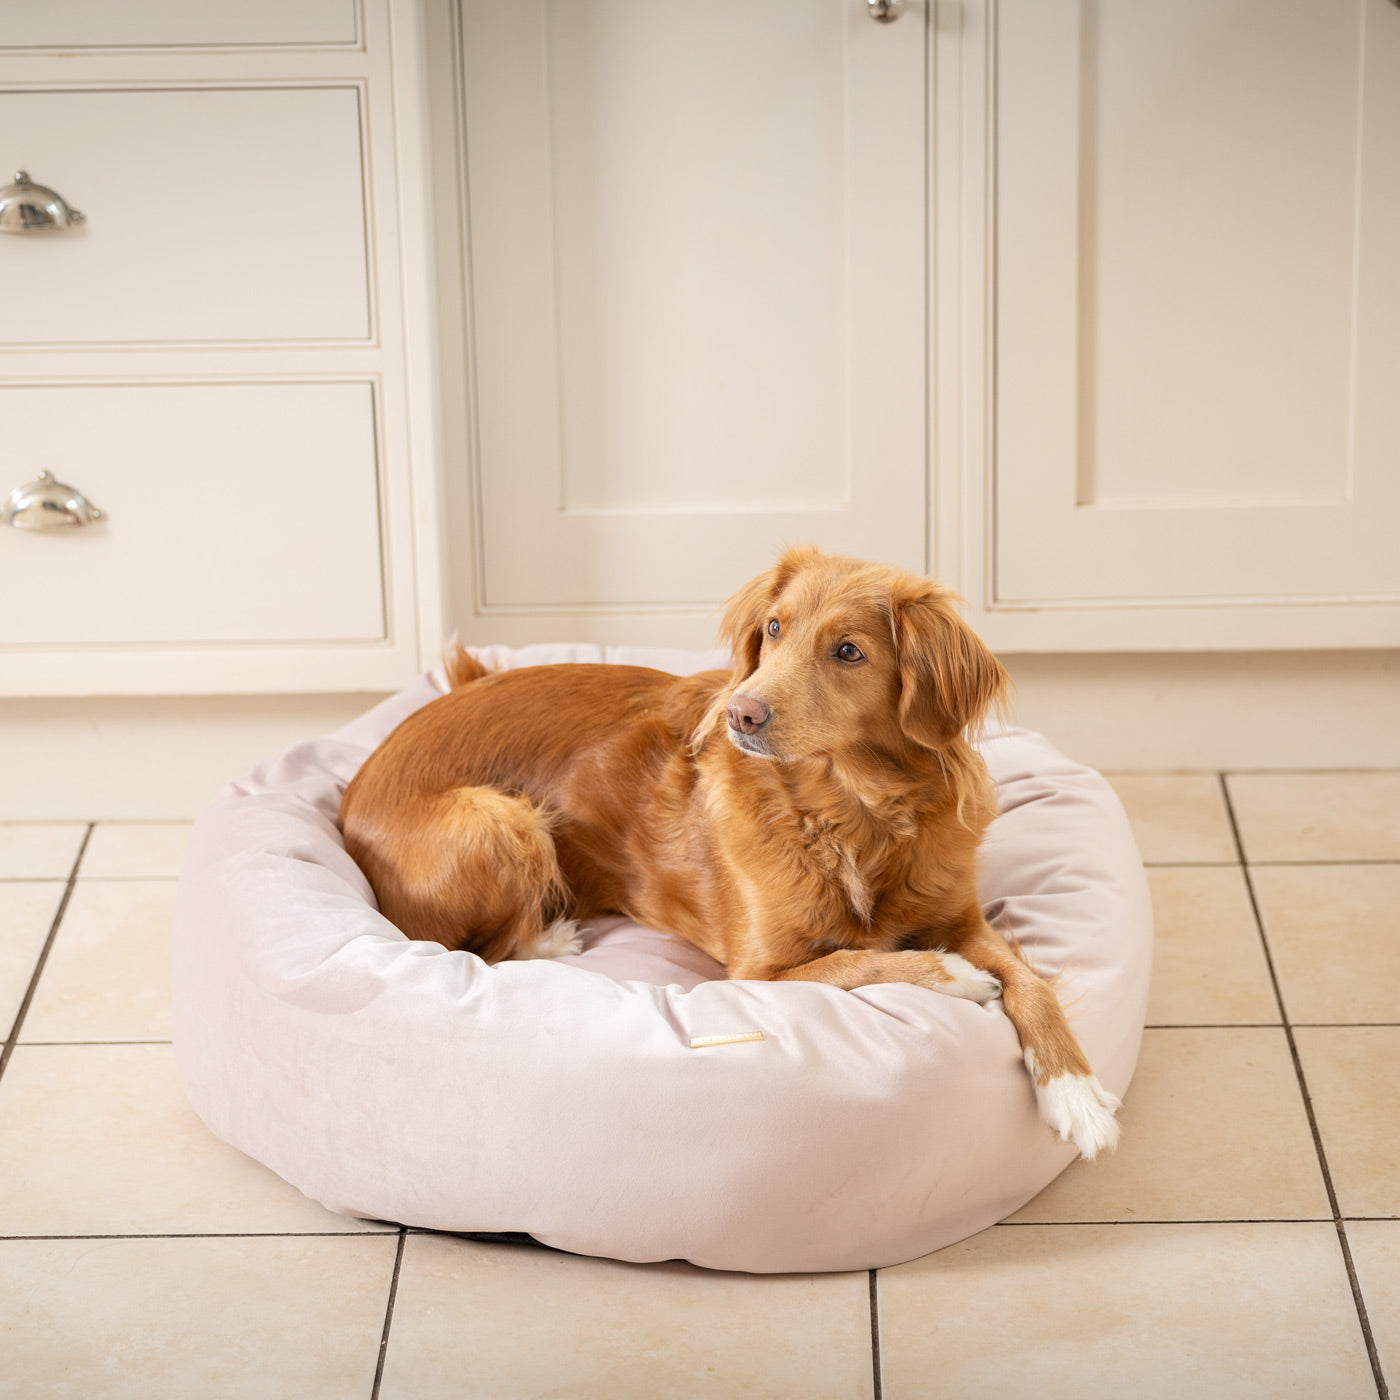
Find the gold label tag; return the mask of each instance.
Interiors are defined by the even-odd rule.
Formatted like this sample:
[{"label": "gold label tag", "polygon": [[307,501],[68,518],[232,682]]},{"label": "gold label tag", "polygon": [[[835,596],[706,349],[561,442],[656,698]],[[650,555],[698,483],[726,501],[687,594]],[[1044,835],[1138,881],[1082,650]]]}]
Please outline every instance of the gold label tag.
[{"label": "gold label tag", "polygon": [[688,1046],[693,1049],[708,1048],[742,1043],[763,1041],[764,1037],[761,1031],[754,1030],[746,1032],[691,1038]]}]

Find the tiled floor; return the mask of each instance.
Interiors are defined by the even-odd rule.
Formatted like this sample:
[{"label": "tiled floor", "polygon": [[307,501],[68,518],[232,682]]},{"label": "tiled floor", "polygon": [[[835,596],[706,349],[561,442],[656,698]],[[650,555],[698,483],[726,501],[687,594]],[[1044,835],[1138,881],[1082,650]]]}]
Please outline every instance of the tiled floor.
[{"label": "tiled floor", "polygon": [[708,1273],[683,1264],[634,1266],[375,1226],[333,1216],[208,1134],[185,1105],[173,1074],[165,961],[174,879],[185,829],[177,824],[0,826],[0,1133],[0,1397],[315,1397],[945,1397],[1373,1397],[1400,1382],[1400,773],[1116,776],[1148,863],[1158,919],[1157,965],[1141,1064],[1124,1110],[1125,1142],[1116,1158],[1075,1166],[1008,1222],[927,1258],[871,1274],[765,1277]]}]

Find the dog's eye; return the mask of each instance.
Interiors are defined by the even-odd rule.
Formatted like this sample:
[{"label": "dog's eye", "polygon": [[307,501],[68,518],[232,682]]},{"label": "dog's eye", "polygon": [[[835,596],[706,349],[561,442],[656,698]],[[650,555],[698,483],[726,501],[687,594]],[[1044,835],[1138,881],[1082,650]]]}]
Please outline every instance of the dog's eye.
[{"label": "dog's eye", "polygon": [[769,636],[773,637],[777,637],[780,630],[780,626],[777,619],[770,619],[767,625],[767,631]]},{"label": "dog's eye", "polygon": [[865,656],[855,644],[846,641],[836,651],[836,657],[844,662],[853,664],[865,660]]}]

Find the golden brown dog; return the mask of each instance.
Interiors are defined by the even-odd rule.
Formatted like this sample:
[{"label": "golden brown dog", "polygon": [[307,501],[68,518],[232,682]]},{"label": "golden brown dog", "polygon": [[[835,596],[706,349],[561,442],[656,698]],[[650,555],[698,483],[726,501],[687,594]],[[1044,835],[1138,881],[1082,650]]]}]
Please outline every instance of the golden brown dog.
[{"label": "golden brown dog", "polygon": [[367,760],[345,793],[339,814],[347,848],[366,873],[384,914],[408,936],[474,950],[488,960],[555,955],[574,946],[572,920],[613,912],[686,939],[723,964],[733,979],[816,980],[847,989],[883,982],[907,982],[984,1003],[998,996],[1019,1034],[1043,1119],[1088,1158],[1117,1143],[1116,1100],[1094,1077],[1052,990],[983,919],[976,888],[977,846],[995,810],[993,784],[966,735],[1001,700],[1006,682],[1001,666],[957,614],[951,593],[920,577],[807,549],[793,550],[729,601],[720,630],[733,649],[736,669],[681,678],[641,668],[572,664],[489,673],[459,647],[447,660],[452,690],[405,720]]}]

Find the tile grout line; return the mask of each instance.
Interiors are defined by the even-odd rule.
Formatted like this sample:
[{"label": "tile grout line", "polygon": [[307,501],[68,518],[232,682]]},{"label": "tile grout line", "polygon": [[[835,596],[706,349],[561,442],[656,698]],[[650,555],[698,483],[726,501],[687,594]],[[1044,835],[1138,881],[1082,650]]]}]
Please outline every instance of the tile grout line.
[{"label": "tile grout line", "polygon": [[[1144,1024],[1144,1030],[1158,1031],[1216,1029],[1277,1029],[1283,1027],[1284,1022],[1280,1020],[1267,1022],[1251,1021],[1200,1023],[1168,1022]],[[1295,1028],[1314,1029],[1393,1028],[1400,1026],[1400,1022],[1394,1021],[1311,1022],[1305,1021],[1288,1023]]]},{"label": "tile grout line", "polygon": [[[1300,768],[1274,767],[1230,769],[1231,774],[1238,776],[1277,776],[1284,777],[1341,775],[1345,776],[1366,775],[1384,775],[1396,772],[1394,766],[1380,766],[1306,767]],[[1160,770],[1131,770],[1135,772],[1151,773]]]},{"label": "tile grout line", "polygon": [[[1394,765],[1367,766],[1349,765],[1345,766],[1294,767],[1232,767],[1227,771],[1233,776],[1276,776],[1283,777],[1340,775],[1345,776],[1395,774],[1397,770]],[[1138,768],[1109,766],[1101,770],[1106,778],[1164,777],[1181,778],[1219,776],[1220,770],[1209,767],[1164,768],[1158,767]]]},{"label": "tile grout line", "polygon": [[0,1078],[2,1078],[20,1034],[59,928],[64,918],[78,878],[78,872],[96,824],[89,822],[74,860],[52,922],[9,1034],[0,1053]]},{"label": "tile grout line", "polygon": [[880,1342],[878,1301],[878,1269],[869,1269],[870,1324],[873,1385],[872,1400],[882,1400],[882,1372]]},{"label": "tile grout line", "polygon": [[271,1231],[197,1231],[177,1232],[163,1231],[131,1233],[93,1233],[89,1232],[6,1235],[0,1235],[0,1242],[7,1243],[28,1241],[115,1240],[244,1239],[292,1239],[389,1238],[404,1227],[396,1227],[392,1229]]},{"label": "tile grout line", "polygon": [[[179,874],[145,873],[136,874],[87,874],[83,876],[84,881],[94,885],[117,884],[133,884],[144,883],[173,885],[178,882]],[[0,877],[0,885],[8,883],[61,883],[65,877],[39,876],[35,877]]]},{"label": "tile grout line", "polygon": [[1250,863],[1254,868],[1288,868],[1293,867],[1316,868],[1350,867],[1355,866],[1368,867],[1400,865],[1400,858],[1361,857],[1346,860],[1312,859],[1282,859],[1254,861]]},{"label": "tile grout line", "polygon": [[1287,1029],[1282,1019],[1263,1022],[1259,1021],[1218,1022],[1206,1023],[1153,1023],[1144,1025],[1143,1030],[1167,1033],[1181,1031],[1194,1031],[1216,1029],[1231,1031],[1251,1029],[1268,1030],[1276,1030]]},{"label": "tile grout line", "polygon": [[[1400,864],[1400,858],[1355,858],[1346,860],[1308,859],[1259,860],[1250,863],[1255,868],[1286,868],[1295,867],[1312,868],[1392,866]],[[1226,861],[1196,860],[1154,861],[1144,860],[1142,864],[1146,870],[1162,870],[1235,869],[1241,862],[1234,860]]]},{"label": "tile grout line", "polygon": [[392,1319],[407,1235],[407,1227],[400,1226],[396,1254],[391,1279],[370,1400],[378,1400],[380,1393]]},{"label": "tile grout line", "polygon": [[[91,1232],[19,1234],[0,1234],[0,1243],[122,1240],[276,1239],[346,1239],[391,1238],[399,1233],[421,1235],[445,1234],[451,1238],[472,1238],[453,1232],[442,1232],[410,1227],[395,1227],[391,1229],[331,1230],[273,1230],[97,1233]],[[1109,1218],[1061,1220],[1002,1220],[995,1228],[1029,1228],[1052,1229],[1088,1226],[1121,1226],[1126,1229],[1153,1228],[1163,1226],[1249,1224],[1278,1225],[1335,1223],[1327,1216],[1275,1217],[1216,1216],[1212,1217],[1148,1217],[1126,1220]],[[1346,1223],[1394,1223],[1400,1217],[1379,1215],[1346,1216]],[[878,1317],[872,1314],[872,1346],[878,1343]]]},{"label": "tile grout line", "polygon": [[1221,771],[1217,776],[1241,867],[1248,897],[1277,1003],[1323,1180],[1379,1400],[1389,1400],[1389,1392],[1356,1269],[1310,1093],[1269,944],[1262,915],[1225,773]]},{"label": "tile grout line", "polygon": [[171,1039],[149,1040],[128,1039],[120,1040],[107,1039],[109,1040],[86,1040],[30,1041],[24,1042],[27,1047],[57,1048],[87,1046],[165,1045],[173,1045]]},{"label": "tile grout line", "polygon": [[1381,1021],[1315,1022],[1304,1022],[1295,1023],[1298,1028],[1313,1029],[1345,1029],[1368,1028],[1388,1028],[1400,1026],[1400,1021]]},{"label": "tile grout line", "polygon": [[1107,1218],[1092,1219],[1020,1220],[1003,1220],[994,1228],[1058,1228],[1062,1226],[1120,1226],[1129,1229],[1184,1225],[1278,1225],[1335,1223],[1330,1216],[1283,1216],[1261,1217],[1225,1216],[1199,1217],[1136,1217],[1130,1220]]}]

